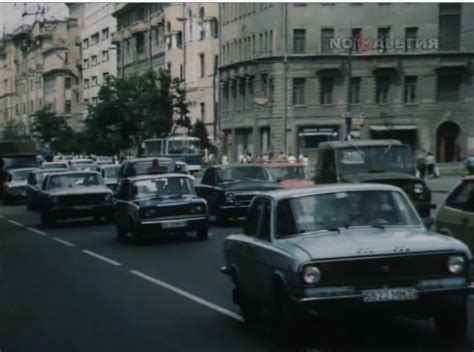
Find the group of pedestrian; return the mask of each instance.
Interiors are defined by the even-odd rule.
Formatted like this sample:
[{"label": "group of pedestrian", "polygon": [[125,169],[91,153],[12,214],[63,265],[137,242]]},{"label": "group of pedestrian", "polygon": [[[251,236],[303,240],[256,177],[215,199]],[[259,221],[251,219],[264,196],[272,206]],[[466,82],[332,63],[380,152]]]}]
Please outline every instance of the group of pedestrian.
[{"label": "group of pedestrian", "polygon": [[[265,153],[262,155],[257,155],[254,160],[253,154],[249,152],[244,154],[240,154],[238,158],[238,162],[243,164],[254,163],[252,162],[259,163],[268,163],[272,162],[273,158],[269,154]],[[309,158],[305,155],[302,154],[297,158],[290,153],[287,155],[282,150],[276,159],[276,162],[289,163],[300,163],[304,165],[309,165]],[[229,164],[229,159],[227,155],[223,155],[221,159],[221,164],[225,165]]]},{"label": "group of pedestrian", "polygon": [[423,151],[418,155],[416,162],[416,167],[418,171],[420,179],[424,179],[426,175],[430,178],[434,178],[439,177],[439,172],[436,166],[435,158],[433,154],[429,152],[425,155]]}]

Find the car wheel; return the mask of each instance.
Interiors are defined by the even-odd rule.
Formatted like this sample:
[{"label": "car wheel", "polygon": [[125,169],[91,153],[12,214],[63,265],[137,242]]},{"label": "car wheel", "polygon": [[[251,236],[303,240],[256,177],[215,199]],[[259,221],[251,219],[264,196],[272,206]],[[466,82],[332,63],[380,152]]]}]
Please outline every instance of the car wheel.
[{"label": "car wheel", "polygon": [[41,212],[41,222],[42,226],[47,227],[53,226],[55,223],[56,222],[54,217],[52,215],[45,212]]},{"label": "car wheel", "polygon": [[197,230],[197,236],[198,240],[203,241],[209,240],[208,239],[208,228],[206,227],[207,228],[202,228]]},{"label": "car wheel", "polygon": [[275,292],[273,312],[273,320],[277,336],[284,339],[286,343],[294,340],[301,331],[301,319],[294,306],[288,296],[286,291],[282,287],[278,287]]},{"label": "car wheel", "polygon": [[466,333],[468,321],[467,305],[465,300],[463,303],[461,303],[440,308],[433,316],[433,319],[437,330],[440,335],[450,338],[458,338],[463,337]]}]

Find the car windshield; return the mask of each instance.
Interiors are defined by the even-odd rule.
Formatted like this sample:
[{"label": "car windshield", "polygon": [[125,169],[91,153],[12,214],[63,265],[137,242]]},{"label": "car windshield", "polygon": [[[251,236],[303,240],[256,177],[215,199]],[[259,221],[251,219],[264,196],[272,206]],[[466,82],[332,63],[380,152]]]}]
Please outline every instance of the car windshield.
[{"label": "car windshield", "polygon": [[117,167],[114,167],[104,168],[104,177],[109,178],[117,178],[118,176],[118,172],[120,168],[120,167],[118,164]]},{"label": "car windshield", "polygon": [[247,181],[251,180],[270,181],[270,175],[267,170],[263,167],[257,166],[237,166],[235,167],[228,167],[220,169],[218,173],[218,183],[230,182]]},{"label": "car windshield", "polygon": [[152,198],[162,198],[176,197],[178,198],[184,196],[194,195],[195,191],[193,183],[188,177],[161,177],[160,178],[136,181],[134,184],[134,191],[135,199]]},{"label": "car windshield", "polygon": [[33,170],[31,169],[27,169],[29,170],[23,170],[11,171],[12,178],[10,179],[13,181],[26,181],[28,178],[29,173]]},{"label": "car windshield", "polygon": [[167,160],[165,161],[161,159],[156,159],[159,161],[157,162],[152,161],[154,160],[150,160],[135,162],[133,165],[134,172],[134,176],[143,175],[154,174],[166,172],[170,172],[174,171],[174,167],[172,166],[172,162]]},{"label": "car windshield", "polygon": [[68,188],[95,186],[103,185],[102,179],[99,174],[91,173],[73,173],[75,174],[62,175],[58,175],[52,176],[49,182],[49,189]]},{"label": "car windshield", "polygon": [[68,165],[65,163],[46,163],[42,165],[43,170],[44,169],[53,169],[57,168],[68,169]]},{"label": "car windshield", "polygon": [[77,159],[75,160],[70,160],[71,164],[90,164],[94,163],[94,161],[90,159]]},{"label": "car windshield", "polygon": [[199,154],[199,140],[176,139],[173,139],[168,141],[168,153],[171,154]]},{"label": "car windshield", "polygon": [[83,171],[95,171],[97,170],[97,166],[93,164],[77,164],[72,167],[76,170]]},{"label": "car windshield", "polygon": [[303,180],[307,178],[306,175],[305,169],[304,167],[292,166],[285,166],[283,167],[273,167],[269,168],[270,171],[272,175],[275,179],[284,180]]},{"label": "car windshield", "polygon": [[372,172],[383,172],[387,170],[395,170],[403,172],[410,172],[414,171],[414,166],[410,150],[408,146],[400,145],[386,145],[382,146],[365,146],[361,147],[353,146],[337,149],[336,154],[338,169],[341,174],[365,171]]},{"label": "car windshield", "polygon": [[408,226],[420,226],[419,221],[410,205],[399,191],[351,191],[305,196],[282,200],[277,204],[276,227],[278,237],[309,233],[326,230],[339,230],[343,228],[362,226],[380,227],[393,226],[399,227]]}]

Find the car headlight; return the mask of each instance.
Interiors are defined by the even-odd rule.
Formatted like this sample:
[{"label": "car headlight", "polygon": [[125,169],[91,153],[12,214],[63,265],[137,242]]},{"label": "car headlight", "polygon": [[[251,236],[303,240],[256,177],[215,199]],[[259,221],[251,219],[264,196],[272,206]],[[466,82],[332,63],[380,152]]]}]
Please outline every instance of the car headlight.
[{"label": "car headlight", "polygon": [[52,196],[51,201],[53,204],[58,204],[59,202],[59,198],[57,197],[53,197]]},{"label": "car headlight", "polygon": [[420,194],[424,192],[424,185],[420,183],[415,183],[413,189],[414,193],[419,194]]},{"label": "car headlight", "polygon": [[195,206],[191,208],[191,213],[194,214],[201,214],[205,213],[205,206],[203,205],[197,205],[199,206]]},{"label": "car headlight", "polygon": [[145,209],[142,214],[143,214],[144,219],[145,218],[150,218],[156,216],[156,210],[154,209]]},{"label": "car headlight", "polygon": [[225,195],[225,201],[228,203],[234,203],[235,199],[235,194],[231,192],[226,192]]},{"label": "car headlight", "polygon": [[321,273],[318,267],[313,265],[310,265],[303,268],[303,279],[306,284],[315,284],[319,282],[321,278]]},{"label": "car headlight", "polygon": [[113,201],[113,196],[112,194],[108,194],[106,195],[105,196],[105,201],[109,202]]},{"label": "car headlight", "polygon": [[465,260],[463,256],[450,256],[448,260],[448,269],[451,273],[456,274],[458,274],[464,271],[465,267]]}]

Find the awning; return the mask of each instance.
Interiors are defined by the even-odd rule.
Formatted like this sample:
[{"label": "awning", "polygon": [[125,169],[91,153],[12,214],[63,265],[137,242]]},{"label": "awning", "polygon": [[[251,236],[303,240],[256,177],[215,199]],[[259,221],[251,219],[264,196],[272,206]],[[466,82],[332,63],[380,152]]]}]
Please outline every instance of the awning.
[{"label": "awning", "polygon": [[412,130],[416,130],[419,128],[415,125],[395,125],[391,126],[381,125],[371,125],[373,126],[369,126],[370,130],[375,131],[389,131],[394,130],[401,131]]}]

